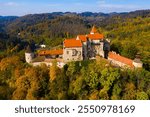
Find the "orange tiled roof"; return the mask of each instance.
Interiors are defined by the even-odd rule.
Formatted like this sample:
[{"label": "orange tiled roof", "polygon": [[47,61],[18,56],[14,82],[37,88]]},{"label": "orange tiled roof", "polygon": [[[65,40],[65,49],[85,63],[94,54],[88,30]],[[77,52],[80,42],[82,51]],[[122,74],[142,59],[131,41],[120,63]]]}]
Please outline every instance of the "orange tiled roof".
[{"label": "orange tiled roof", "polygon": [[104,35],[102,34],[97,33],[93,34],[89,34],[86,36],[92,40],[100,40],[104,38]]},{"label": "orange tiled roof", "polygon": [[42,50],[38,52],[38,55],[44,56],[45,55],[62,55],[63,53],[63,49],[58,49],[60,50]]},{"label": "orange tiled roof", "polygon": [[112,52],[109,52],[109,58],[113,59],[120,62],[130,66],[131,67],[133,67],[133,60],[130,59],[117,54]]},{"label": "orange tiled roof", "polygon": [[68,48],[77,47],[82,47],[82,43],[81,40],[71,39],[66,39],[64,42],[64,47]]},{"label": "orange tiled roof", "polygon": [[93,33],[91,34],[96,33],[97,33],[97,30],[95,26],[93,26],[91,32],[89,33]]},{"label": "orange tiled roof", "polygon": [[87,40],[87,39],[86,35],[79,35],[77,36],[81,41],[86,42]]}]

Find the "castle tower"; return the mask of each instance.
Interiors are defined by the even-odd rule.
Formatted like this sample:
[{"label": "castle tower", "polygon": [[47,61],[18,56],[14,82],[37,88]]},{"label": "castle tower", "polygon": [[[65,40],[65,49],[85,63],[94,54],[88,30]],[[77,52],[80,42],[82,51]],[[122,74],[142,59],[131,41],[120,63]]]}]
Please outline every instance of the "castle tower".
[{"label": "castle tower", "polygon": [[31,63],[34,57],[34,54],[31,49],[30,46],[28,46],[26,51],[25,54],[25,59],[27,63]]},{"label": "castle tower", "polygon": [[135,68],[142,68],[143,66],[143,64],[141,60],[140,59],[140,54],[139,53],[135,56],[137,57],[133,60],[133,64]]},{"label": "castle tower", "polygon": [[93,26],[91,31],[90,34],[94,34],[97,33],[97,28],[94,26]]}]

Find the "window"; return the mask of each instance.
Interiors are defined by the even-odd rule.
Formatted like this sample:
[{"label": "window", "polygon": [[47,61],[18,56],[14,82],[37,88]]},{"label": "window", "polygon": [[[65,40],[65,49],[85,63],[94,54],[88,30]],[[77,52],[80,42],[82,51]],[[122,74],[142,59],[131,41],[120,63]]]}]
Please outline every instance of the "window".
[{"label": "window", "polygon": [[76,56],[77,55],[77,51],[78,50],[74,49],[72,51],[72,56]]},{"label": "window", "polygon": [[69,51],[67,51],[67,54],[69,54]]}]

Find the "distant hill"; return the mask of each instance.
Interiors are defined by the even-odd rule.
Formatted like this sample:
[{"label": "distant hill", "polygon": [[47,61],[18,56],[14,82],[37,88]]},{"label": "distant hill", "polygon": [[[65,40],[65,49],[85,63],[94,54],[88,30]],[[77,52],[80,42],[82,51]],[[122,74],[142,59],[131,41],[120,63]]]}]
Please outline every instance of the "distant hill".
[{"label": "distant hill", "polygon": [[[39,14],[31,14],[20,17],[14,16],[0,16],[0,32],[5,32],[14,37],[19,33],[20,33],[22,38],[28,39],[33,38],[31,39],[37,40],[37,35],[39,38],[42,34],[42,38],[48,38],[67,37],[63,35],[65,35],[69,33],[69,37],[73,37],[74,36],[78,33],[86,33],[91,27],[93,25],[104,28],[110,30],[109,26],[112,24],[116,23],[119,21],[115,19],[118,18],[123,22],[128,18],[133,18],[140,17],[144,18],[150,16],[150,10],[138,10],[140,11],[136,11],[127,13],[101,13],[85,12],[81,13],[69,12],[58,12]],[[56,32],[60,34],[55,34]]]},{"label": "distant hill", "polygon": [[0,32],[4,31],[5,27],[10,23],[18,18],[17,16],[0,16]]}]

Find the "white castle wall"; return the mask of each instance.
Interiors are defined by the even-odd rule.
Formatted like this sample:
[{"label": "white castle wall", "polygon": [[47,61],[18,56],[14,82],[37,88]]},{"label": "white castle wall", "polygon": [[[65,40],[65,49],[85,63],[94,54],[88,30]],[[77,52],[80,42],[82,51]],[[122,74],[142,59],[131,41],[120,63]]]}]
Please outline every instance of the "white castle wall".
[{"label": "white castle wall", "polygon": [[[52,66],[52,62],[32,62],[34,63],[30,63],[35,67],[36,66],[42,66],[40,65],[44,64],[49,67]],[[63,62],[57,62],[57,67],[62,68],[64,68],[62,67],[66,64]]]},{"label": "white castle wall", "polygon": [[133,61],[133,64],[135,68],[142,68],[143,67],[143,63],[137,63]]}]

